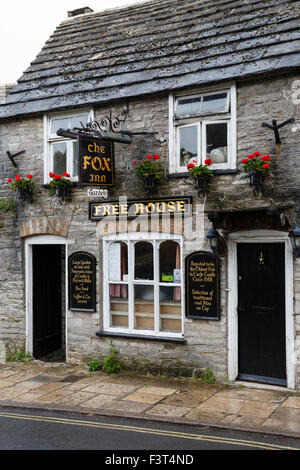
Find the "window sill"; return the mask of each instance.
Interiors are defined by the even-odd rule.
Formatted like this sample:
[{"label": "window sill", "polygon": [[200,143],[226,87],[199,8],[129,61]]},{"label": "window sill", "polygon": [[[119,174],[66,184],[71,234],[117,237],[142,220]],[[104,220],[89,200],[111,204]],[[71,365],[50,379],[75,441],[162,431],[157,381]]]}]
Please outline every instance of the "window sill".
[{"label": "window sill", "polygon": [[[72,184],[73,182],[73,187],[77,188],[77,187],[81,188],[83,187],[81,183],[77,181],[73,181]],[[46,189],[50,189],[50,184],[43,184],[42,187]]]},{"label": "window sill", "polygon": [[[236,169],[215,169],[217,170],[213,170],[213,174],[217,176],[220,175],[234,174],[238,174],[240,170]],[[183,172],[185,173],[176,173],[168,174],[167,177],[171,179],[176,178],[184,178],[189,177],[189,173],[187,172]]]},{"label": "window sill", "polygon": [[96,332],[96,336],[103,337],[110,337],[134,339],[140,340],[155,341],[167,342],[181,344],[186,344],[186,340],[179,338],[164,337],[139,335],[133,334],[119,333],[99,331],[100,332]]}]

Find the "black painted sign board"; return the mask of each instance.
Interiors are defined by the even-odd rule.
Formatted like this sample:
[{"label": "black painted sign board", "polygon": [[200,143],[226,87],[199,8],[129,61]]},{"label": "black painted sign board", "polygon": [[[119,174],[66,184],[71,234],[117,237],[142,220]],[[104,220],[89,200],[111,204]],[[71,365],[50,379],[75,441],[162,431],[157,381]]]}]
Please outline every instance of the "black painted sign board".
[{"label": "black painted sign board", "polygon": [[185,298],[186,316],[190,318],[212,320],[220,320],[219,291],[219,258],[216,256],[208,252],[198,251],[187,256],[185,262],[185,285],[186,293]]},{"label": "black painted sign board", "polygon": [[96,307],[96,260],[94,256],[86,252],[75,252],[69,256],[69,309],[79,311],[94,312]]},{"label": "black painted sign board", "polygon": [[172,217],[182,215],[191,215],[192,197],[188,196],[179,197],[173,196],[175,197],[168,197],[143,200],[145,199],[129,200],[122,202],[116,201],[104,202],[89,202],[89,220],[96,221],[104,219],[111,219],[115,218],[119,219],[124,218],[133,218],[138,217],[149,218],[152,216],[161,217],[165,215]]},{"label": "black painted sign board", "polygon": [[93,139],[81,136],[78,136],[78,143],[79,167],[79,177],[80,181],[83,185],[107,187],[115,185],[114,152],[114,142],[102,141],[98,139]]}]

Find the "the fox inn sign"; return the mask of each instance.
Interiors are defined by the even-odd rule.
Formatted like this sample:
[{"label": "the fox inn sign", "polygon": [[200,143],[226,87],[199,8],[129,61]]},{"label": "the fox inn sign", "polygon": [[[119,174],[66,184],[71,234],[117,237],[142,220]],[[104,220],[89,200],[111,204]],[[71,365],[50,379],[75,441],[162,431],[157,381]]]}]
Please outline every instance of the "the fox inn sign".
[{"label": "the fox inn sign", "polygon": [[80,182],[84,185],[107,186],[114,186],[114,144],[111,142],[101,141],[97,139],[92,139],[80,136],[78,137],[80,178]]}]

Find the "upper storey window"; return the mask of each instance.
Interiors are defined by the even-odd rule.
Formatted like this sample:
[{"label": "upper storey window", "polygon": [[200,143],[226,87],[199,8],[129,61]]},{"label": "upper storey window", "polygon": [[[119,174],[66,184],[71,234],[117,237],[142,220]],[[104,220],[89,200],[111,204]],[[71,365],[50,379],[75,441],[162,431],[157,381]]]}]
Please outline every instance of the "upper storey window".
[{"label": "upper storey window", "polygon": [[206,158],[210,158],[213,163],[212,169],[236,169],[236,97],[235,86],[218,90],[211,90],[199,93],[172,94],[169,99],[170,123],[170,136],[169,155],[170,173],[179,173],[186,172],[187,164],[195,160],[197,164],[203,164]]},{"label": "upper storey window", "polygon": [[92,117],[92,111],[77,111],[77,113],[62,114],[50,116],[45,116],[44,121],[45,143],[45,160],[44,179],[46,184],[50,181],[49,172],[53,172],[61,175],[65,172],[69,173],[73,181],[78,181],[78,160],[77,141],[72,139],[62,137],[57,135],[57,131],[61,128],[70,129],[77,127],[82,127],[81,122],[84,126]]}]

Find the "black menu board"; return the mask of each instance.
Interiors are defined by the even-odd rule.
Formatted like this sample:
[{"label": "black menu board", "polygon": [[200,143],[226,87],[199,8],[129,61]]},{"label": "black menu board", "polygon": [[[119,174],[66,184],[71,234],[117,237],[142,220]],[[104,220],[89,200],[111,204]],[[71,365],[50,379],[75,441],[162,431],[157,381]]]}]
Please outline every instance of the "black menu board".
[{"label": "black menu board", "polygon": [[219,295],[219,258],[210,253],[198,251],[187,256],[185,262],[185,283],[186,293],[185,297],[186,301],[186,316],[190,318],[213,320],[220,320]]},{"label": "black menu board", "polygon": [[94,256],[86,252],[77,252],[69,255],[69,308],[70,310],[94,312],[96,305],[96,297],[95,293],[96,279],[96,260]]}]

